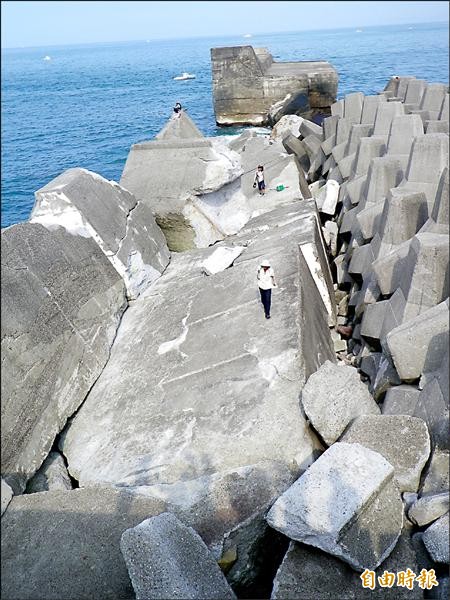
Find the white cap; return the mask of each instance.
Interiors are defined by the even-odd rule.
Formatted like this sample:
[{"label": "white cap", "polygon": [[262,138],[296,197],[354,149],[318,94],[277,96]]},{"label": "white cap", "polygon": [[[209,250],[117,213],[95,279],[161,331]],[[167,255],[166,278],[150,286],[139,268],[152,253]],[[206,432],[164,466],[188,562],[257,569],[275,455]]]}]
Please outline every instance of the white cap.
[{"label": "white cap", "polygon": [[271,266],[269,261],[267,259],[263,259],[261,262],[261,266],[265,267],[269,267]]}]

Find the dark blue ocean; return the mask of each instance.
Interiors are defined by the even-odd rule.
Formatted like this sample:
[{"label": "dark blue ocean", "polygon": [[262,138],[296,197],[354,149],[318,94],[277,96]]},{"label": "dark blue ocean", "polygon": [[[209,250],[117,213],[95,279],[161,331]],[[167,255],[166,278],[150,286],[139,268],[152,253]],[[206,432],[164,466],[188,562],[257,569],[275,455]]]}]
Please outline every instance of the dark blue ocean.
[{"label": "dark blue ocean", "polygon": [[[2,50],[2,118],[1,221],[3,227],[28,219],[34,200],[34,192],[66,169],[78,166],[94,171],[109,179],[119,180],[131,145],[136,142],[151,139],[170,117],[173,104],[178,100],[188,109],[188,113],[207,136],[236,132],[216,128],[212,104],[210,60],[210,47],[250,44],[267,47],[278,60],[326,60],[331,62],[340,74],[338,97],[357,90],[372,95],[382,90],[391,75],[413,75],[431,82],[448,82],[449,60],[448,24],[424,24],[368,28],[257,35],[245,40],[242,36],[223,38],[203,38],[179,40],[32,48]],[[196,80],[174,82],[173,77],[184,71],[196,74]]]}]

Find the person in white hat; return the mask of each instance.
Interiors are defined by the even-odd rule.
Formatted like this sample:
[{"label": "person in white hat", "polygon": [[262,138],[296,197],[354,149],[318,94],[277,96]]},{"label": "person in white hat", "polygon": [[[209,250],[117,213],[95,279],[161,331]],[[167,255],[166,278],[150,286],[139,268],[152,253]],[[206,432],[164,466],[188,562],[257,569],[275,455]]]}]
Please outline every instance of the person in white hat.
[{"label": "person in white hat", "polygon": [[261,299],[264,309],[266,319],[270,319],[271,297],[272,288],[278,287],[275,281],[274,272],[268,260],[264,258],[261,263],[257,273],[257,278]]}]

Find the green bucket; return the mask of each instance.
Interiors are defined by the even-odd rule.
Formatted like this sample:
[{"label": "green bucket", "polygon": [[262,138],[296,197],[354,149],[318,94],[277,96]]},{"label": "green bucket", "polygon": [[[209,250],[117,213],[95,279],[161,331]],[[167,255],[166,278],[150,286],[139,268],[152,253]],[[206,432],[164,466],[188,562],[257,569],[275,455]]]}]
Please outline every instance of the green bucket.
[{"label": "green bucket", "polygon": [[282,184],[280,184],[276,186],[276,191],[283,191],[285,188],[286,187]]}]

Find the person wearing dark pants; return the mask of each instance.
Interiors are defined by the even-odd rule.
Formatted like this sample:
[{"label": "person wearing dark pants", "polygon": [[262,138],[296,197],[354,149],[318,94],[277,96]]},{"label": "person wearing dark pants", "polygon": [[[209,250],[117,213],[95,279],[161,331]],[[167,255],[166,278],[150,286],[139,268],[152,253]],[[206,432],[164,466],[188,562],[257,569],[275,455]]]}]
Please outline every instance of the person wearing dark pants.
[{"label": "person wearing dark pants", "polygon": [[278,287],[275,281],[274,272],[268,260],[262,260],[257,273],[257,278],[261,299],[264,309],[266,319],[270,319],[271,301],[272,288]]}]

